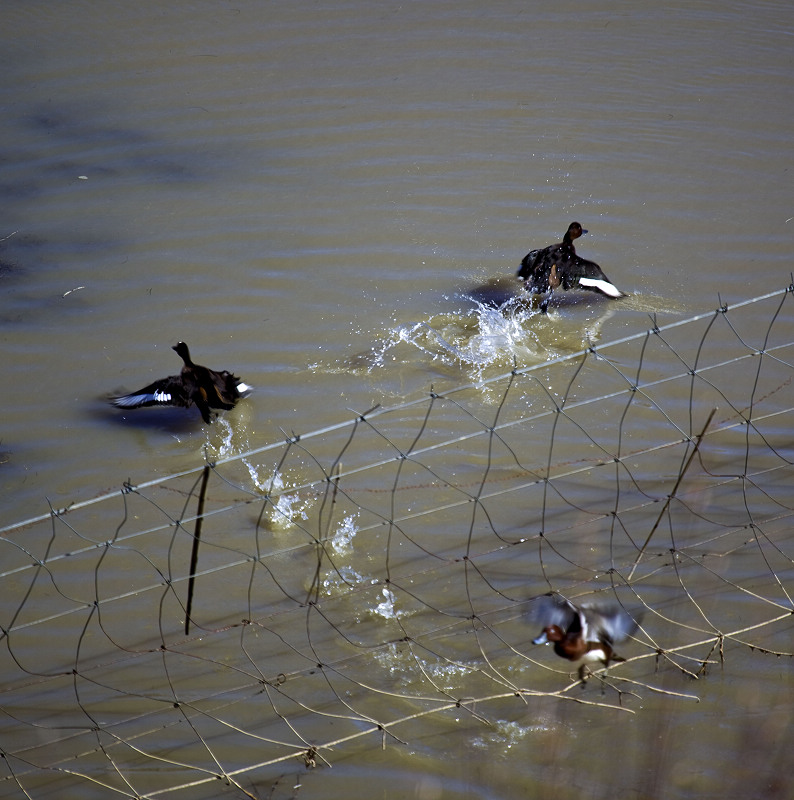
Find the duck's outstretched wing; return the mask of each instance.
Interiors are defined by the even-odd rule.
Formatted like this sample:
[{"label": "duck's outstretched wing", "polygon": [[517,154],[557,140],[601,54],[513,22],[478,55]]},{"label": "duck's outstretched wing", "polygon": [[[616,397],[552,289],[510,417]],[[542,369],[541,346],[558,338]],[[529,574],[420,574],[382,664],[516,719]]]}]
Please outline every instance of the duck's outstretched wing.
[{"label": "duck's outstretched wing", "polygon": [[531,251],[522,259],[520,267],[517,273],[517,277],[527,280],[532,277],[534,272],[536,262],[540,253],[544,250],[540,249],[536,249]]},{"label": "duck's outstretched wing", "polygon": [[216,408],[222,408],[228,410],[234,407],[236,401],[250,394],[251,388],[238,377],[227,371],[219,372],[208,370],[208,375],[212,387],[211,391],[212,397],[208,391],[207,401],[210,406]]},{"label": "duck's outstretched wing", "polygon": [[621,607],[584,607],[583,612],[586,623],[594,629],[601,640],[613,644],[622,642],[635,632],[642,619],[642,614],[631,615]]},{"label": "duck's outstretched wing", "polygon": [[580,288],[599,292],[607,296],[615,299],[628,296],[627,294],[621,291],[609,281],[604,279],[580,278],[578,284]]},{"label": "duck's outstretched wing", "polygon": [[605,295],[612,298],[618,298],[628,296],[616,287],[607,277],[599,265],[594,262],[578,257],[575,260],[572,271],[578,278],[578,284],[579,288],[600,292]]},{"label": "duck's outstretched wing", "polygon": [[540,635],[533,641],[537,644],[545,642],[544,632],[547,627],[556,626],[566,633],[578,620],[578,610],[570,602],[558,595],[547,594],[538,598],[533,602],[530,614],[533,623],[540,626],[542,630]]},{"label": "duck's outstretched wing", "polygon": [[119,408],[131,409],[148,406],[166,406],[189,407],[192,403],[192,399],[187,392],[180,376],[169,376],[134,392],[128,394],[110,398],[110,403]]}]

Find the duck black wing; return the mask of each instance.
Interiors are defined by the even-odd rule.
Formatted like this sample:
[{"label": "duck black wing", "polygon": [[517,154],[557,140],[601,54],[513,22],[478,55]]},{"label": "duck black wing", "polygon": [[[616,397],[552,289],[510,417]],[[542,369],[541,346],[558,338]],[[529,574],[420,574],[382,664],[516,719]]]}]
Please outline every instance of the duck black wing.
[{"label": "duck black wing", "polygon": [[522,279],[528,279],[532,277],[538,260],[538,257],[545,249],[536,249],[529,252],[522,260],[516,276]]},{"label": "duck black wing", "polygon": [[550,287],[550,279],[552,275],[552,271],[559,272],[576,257],[572,247],[563,243],[536,250],[530,251],[521,262],[521,267],[516,275],[526,281],[526,287],[536,293],[546,292]]},{"label": "duck black wing", "polygon": [[567,269],[562,272],[562,283],[564,290],[576,285],[580,288],[598,292],[612,298],[626,297],[627,295],[618,289],[607,277],[598,264],[583,258],[576,256]]},{"label": "duck black wing", "polygon": [[240,378],[227,371],[216,372],[209,370],[212,381],[214,398],[217,402],[219,406],[214,406],[214,402],[210,402],[214,407],[219,407],[227,409],[232,408],[237,401],[250,393],[251,388],[244,383]]},{"label": "duck black wing", "polygon": [[233,408],[238,400],[248,395],[251,390],[240,378],[227,371],[217,371],[197,366],[188,375],[183,369],[182,378],[189,394],[197,404],[203,403],[210,408],[229,410]]},{"label": "duck black wing", "polygon": [[130,409],[149,406],[166,406],[189,407],[193,402],[185,387],[181,376],[169,376],[144,387],[135,392],[111,398],[110,402],[116,407]]},{"label": "duck black wing", "polygon": [[241,381],[238,377],[227,371],[216,371],[194,364],[191,368],[182,370],[181,378],[186,396],[198,407],[203,419],[207,424],[212,421],[210,409],[231,410],[238,400],[250,393],[251,388]]}]

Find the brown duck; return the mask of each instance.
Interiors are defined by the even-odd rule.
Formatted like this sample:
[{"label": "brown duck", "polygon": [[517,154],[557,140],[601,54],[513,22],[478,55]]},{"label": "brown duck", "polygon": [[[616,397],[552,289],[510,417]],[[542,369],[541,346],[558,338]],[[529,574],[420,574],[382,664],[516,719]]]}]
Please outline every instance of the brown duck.
[{"label": "brown duck", "polygon": [[611,283],[598,264],[577,256],[573,241],[588,232],[577,222],[572,222],[567,230],[561,243],[530,251],[523,259],[517,276],[525,281],[525,287],[534,293],[547,293],[541,305],[541,311],[546,312],[552,293],[558,289],[566,290],[576,287],[601,293],[612,298],[627,296]]},{"label": "brown duck", "polygon": [[174,406],[187,408],[195,404],[198,408],[205,423],[211,423],[210,409],[228,410],[234,407],[237,401],[248,394],[252,389],[229,371],[216,371],[194,363],[191,359],[188,345],[182,341],[172,347],[183,360],[184,364],[179,375],[163,378],[133,393],[111,398],[112,404],[119,408],[132,409],[147,406]]}]

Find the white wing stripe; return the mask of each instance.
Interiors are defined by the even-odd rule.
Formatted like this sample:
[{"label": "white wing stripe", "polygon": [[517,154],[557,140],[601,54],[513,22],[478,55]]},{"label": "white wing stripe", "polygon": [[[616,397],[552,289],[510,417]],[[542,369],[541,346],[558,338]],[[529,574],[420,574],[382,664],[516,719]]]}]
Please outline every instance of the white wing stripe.
[{"label": "white wing stripe", "polygon": [[597,289],[606,295],[615,298],[622,297],[623,293],[612,284],[610,282],[599,279],[596,279],[581,277],[578,282],[580,286]]}]

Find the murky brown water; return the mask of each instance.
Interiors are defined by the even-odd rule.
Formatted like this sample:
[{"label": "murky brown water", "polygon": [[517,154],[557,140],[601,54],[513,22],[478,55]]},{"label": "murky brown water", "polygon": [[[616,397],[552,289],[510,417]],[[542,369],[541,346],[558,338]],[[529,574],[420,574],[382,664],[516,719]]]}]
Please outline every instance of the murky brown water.
[{"label": "murky brown water", "polygon": [[[579,350],[590,338],[605,342],[643,331],[654,314],[661,324],[735,301],[787,286],[792,268],[792,6],[784,2],[656,5],[494,2],[283,4],[195,2],[118,4],[11,2],[3,3],[0,259],[0,334],[6,378],[0,439],[3,525],[121,487],[200,466],[204,450],[226,456],[347,419],[357,413],[492,376]],[[791,702],[791,666],[781,661],[767,693],[727,673],[698,688],[701,700],[616,722],[596,709],[544,700],[534,734],[525,716],[484,732],[468,719],[453,733],[434,726],[401,732],[411,746],[345,752],[332,772],[304,775],[301,796],[344,797],[366,784],[374,797],[549,797],[598,796],[629,790],[643,797],[726,797],[732,788],[714,764],[739,758],[756,721]],[[629,298],[614,305],[585,297],[544,319],[526,312],[507,317],[476,305],[469,295],[496,279],[499,293],[514,293],[513,275],[525,251],[557,241],[573,218],[589,229],[578,252],[598,262]],[[257,390],[219,425],[206,430],[195,413],[117,412],[103,398],[179,370],[171,344],[188,341],[198,362],[235,371]],[[613,778],[616,753],[626,779]],[[759,796],[786,796],[767,786]],[[561,436],[560,463],[570,455]]]}]

